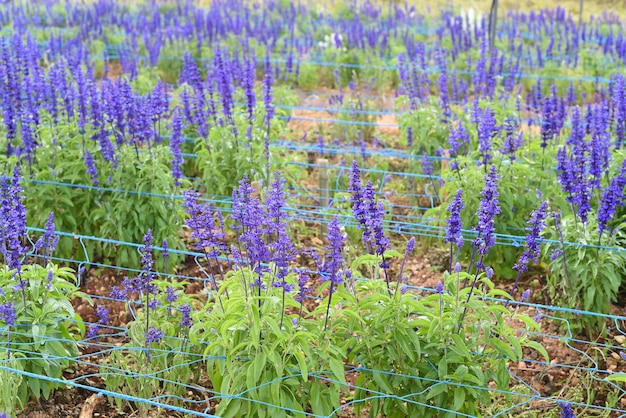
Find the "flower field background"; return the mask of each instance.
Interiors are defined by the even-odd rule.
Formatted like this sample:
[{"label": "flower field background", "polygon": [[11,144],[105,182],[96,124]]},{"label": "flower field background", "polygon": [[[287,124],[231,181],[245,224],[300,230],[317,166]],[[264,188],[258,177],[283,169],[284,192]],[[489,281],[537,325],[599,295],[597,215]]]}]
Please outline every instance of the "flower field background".
[{"label": "flower field background", "polygon": [[497,25],[488,13],[452,2],[423,9],[406,3],[349,1],[320,4],[274,1],[59,2],[6,2],[0,10],[0,212],[0,417],[66,416],[343,417],[626,417],[626,213],[624,191],[626,184],[626,34],[622,8],[587,2],[581,19],[573,3],[563,7],[499,4]]}]

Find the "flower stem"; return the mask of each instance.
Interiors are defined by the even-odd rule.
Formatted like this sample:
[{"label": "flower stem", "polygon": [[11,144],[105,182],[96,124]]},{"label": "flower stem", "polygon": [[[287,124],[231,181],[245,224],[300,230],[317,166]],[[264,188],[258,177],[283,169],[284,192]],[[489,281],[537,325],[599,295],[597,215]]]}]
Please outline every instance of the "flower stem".
[{"label": "flower stem", "polygon": [[334,282],[331,281],[329,297],[326,313],[326,316],[323,330],[325,331],[327,328],[330,307],[333,293],[334,287]]}]

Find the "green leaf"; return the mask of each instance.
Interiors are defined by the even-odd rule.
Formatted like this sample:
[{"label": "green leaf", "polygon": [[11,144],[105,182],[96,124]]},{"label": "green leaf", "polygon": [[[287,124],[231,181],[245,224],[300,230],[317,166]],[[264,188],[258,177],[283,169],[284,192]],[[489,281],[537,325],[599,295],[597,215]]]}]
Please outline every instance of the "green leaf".
[{"label": "green leaf", "polygon": [[453,411],[461,411],[463,405],[465,401],[466,393],[464,388],[462,387],[457,387],[454,391],[454,398]]},{"label": "green leaf", "polygon": [[611,381],[626,382],[626,373],[615,373],[610,375],[605,378],[606,380]]},{"label": "green leaf", "polygon": [[454,374],[458,379],[459,381],[463,381],[464,377],[466,376],[469,371],[468,367],[465,365],[461,365],[455,370]]},{"label": "green leaf", "polygon": [[239,415],[239,410],[244,403],[236,399],[224,399],[220,404],[217,410],[218,415],[223,418],[231,418]]},{"label": "green leaf", "polygon": [[48,400],[50,396],[52,387],[52,383],[50,382],[44,381],[43,383],[42,381],[41,389],[44,399]]},{"label": "green leaf", "polygon": [[460,335],[456,334],[452,334],[452,336],[451,337],[454,343],[453,347],[454,351],[458,352],[461,355],[466,358],[470,358],[470,353],[465,343],[465,341]]},{"label": "green leaf", "polygon": [[[264,369],[266,362],[266,354],[262,351],[258,352],[257,353],[254,362],[253,372],[256,379],[260,376],[261,376],[262,370]],[[255,384],[257,380],[254,381]]]},{"label": "green leaf", "polygon": [[324,412],[325,408],[324,405],[323,400],[320,395],[320,382],[314,381],[310,387],[310,395],[309,397],[311,405],[312,411],[315,415],[320,415],[325,416]]},{"label": "green leaf", "polygon": [[431,399],[434,397],[446,392],[448,390],[448,386],[444,383],[438,383],[430,388],[426,397],[426,399]]},{"label": "green leaf", "polygon": [[537,351],[543,356],[547,363],[550,361],[548,353],[546,349],[539,343],[535,341],[526,341],[525,345],[536,350]]},{"label": "green leaf", "polygon": [[386,250],[384,253],[384,257],[387,259],[393,257],[402,257],[405,256],[401,253],[397,251],[393,250]]},{"label": "green leaf", "polygon": [[375,255],[367,254],[359,257],[353,261],[351,266],[352,270],[357,271],[362,266],[370,267],[371,266],[376,266],[381,262],[380,257]]},{"label": "green leaf", "polygon": [[27,377],[28,383],[34,396],[35,396],[38,400],[40,396],[40,382],[39,378]]},{"label": "green leaf", "polygon": [[329,364],[330,368],[337,380],[344,384],[346,384],[345,373],[345,368],[343,362],[339,359],[334,358],[330,359]]},{"label": "green leaf", "polygon": [[298,363],[300,370],[301,375],[303,382],[307,382],[308,378],[308,373],[306,361],[303,352],[300,351],[296,351],[294,355]]},{"label": "green leaf", "polygon": [[500,354],[509,358],[513,360],[519,359],[514,350],[505,343],[497,338],[491,337],[489,340],[492,347],[494,347]]},{"label": "green leaf", "polygon": [[378,386],[381,389],[385,392],[390,394],[394,393],[394,392],[392,388],[387,381],[387,375],[381,373],[377,371],[373,371],[372,373],[372,377],[374,381]]}]

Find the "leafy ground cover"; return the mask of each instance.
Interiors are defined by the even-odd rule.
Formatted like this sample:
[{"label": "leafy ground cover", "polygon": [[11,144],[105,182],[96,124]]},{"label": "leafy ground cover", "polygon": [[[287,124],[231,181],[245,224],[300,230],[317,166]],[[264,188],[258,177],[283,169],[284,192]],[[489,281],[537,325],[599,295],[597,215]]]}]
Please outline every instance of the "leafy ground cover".
[{"label": "leafy ground cover", "polygon": [[2,270],[0,276],[1,408],[11,416],[61,415],[220,416],[618,416],[624,413],[624,216],[626,97],[624,25],[619,14],[606,12],[579,21],[571,8],[501,9],[497,37],[489,40],[488,18],[450,5],[425,12],[406,4],[361,2],[312,5],[288,2],[128,3],[105,0],[93,3],[11,3],[0,14],[0,90],[3,175],[0,184]]}]

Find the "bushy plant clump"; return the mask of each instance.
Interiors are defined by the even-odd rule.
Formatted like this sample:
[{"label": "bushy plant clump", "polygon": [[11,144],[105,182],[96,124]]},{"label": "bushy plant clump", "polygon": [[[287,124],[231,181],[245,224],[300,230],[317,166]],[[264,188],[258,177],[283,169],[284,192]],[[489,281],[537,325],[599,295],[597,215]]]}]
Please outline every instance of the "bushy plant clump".
[{"label": "bushy plant clump", "polygon": [[[352,400],[359,412],[367,406],[374,415],[401,416],[441,416],[442,410],[478,414],[479,402],[489,403],[490,391],[471,388],[488,386],[490,381],[505,390],[509,383],[508,362],[521,359],[523,346],[548,354],[529,335],[540,328],[533,319],[514,308],[516,303],[509,293],[496,289],[490,279],[494,270],[484,264],[485,256],[493,243],[493,231],[489,229],[490,220],[499,209],[494,168],[487,177],[480,210],[482,233],[474,243],[476,267],[463,272],[457,261],[431,295],[423,296],[409,290],[403,266],[416,244],[412,238],[403,254],[392,250],[383,230],[384,206],[372,195],[371,183],[361,186],[359,170],[355,163],[351,176],[353,213],[362,230],[366,254],[350,260],[345,231],[335,216],[328,226],[327,246],[321,254],[311,249],[297,249],[290,235],[285,209],[284,178],[276,174],[263,202],[245,177],[235,191],[230,225],[237,238],[233,246],[227,246],[228,228],[219,210],[198,202],[194,194],[187,194],[188,227],[198,250],[205,254],[209,285],[207,302],[193,301],[177,326],[174,317],[152,265],[148,243],[143,247],[144,271],[125,285],[125,289],[139,289],[140,311],[129,325],[132,340],[126,347],[145,346],[135,354],[116,356],[124,365],[124,377],[113,373],[107,380],[107,385],[126,394],[139,389],[142,396],[152,397],[165,392],[159,379],[144,378],[180,361],[175,376],[197,376],[198,370],[188,371],[195,353],[202,355],[203,365],[218,400],[216,413],[222,416],[265,416],[270,413],[282,416],[304,416],[306,411],[327,416],[340,408],[340,400],[355,389]],[[458,209],[463,205],[460,197],[451,217],[449,231],[453,249],[462,247]],[[178,361],[167,354],[172,345],[182,344]],[[401,259],[402,269],[392,276],[390,262]],[[129,297],[129,290],[115,289],[114,297]],[[355,384],[347,384],[350,373],[356,376]],[[311,261],[310,268],[300,264],[304,259]],[[526,331],[516,331],[520,320]],[[319,303],[309,297],[319,295]]]},{"label": "bushy plant clump", "polygon": [[0,392],[0,408],[9,414],[22,409],[30,398],[49,399],[55,389],[64,387],[62,374],[73,365],[80,353],[79,342],[86,331],[83,323],[70,302],[73,297],[90,301],[90,297],[79,290],[77,277],[72,269],[53,264],[52,257],[59,239],[55,234],[54,215],[50,212],[45,231],[32,247],[27,246],[26,211],[23,202],[24,198],[20,183],[19,171],[16,165],[13,177],[1,176],[0,181],[0,203],[2,240],[0,246],[2,257],[0,268],[0,343],[4,348],[0,354],[1,363],[4,367],[0,373],[2,388]]}]

